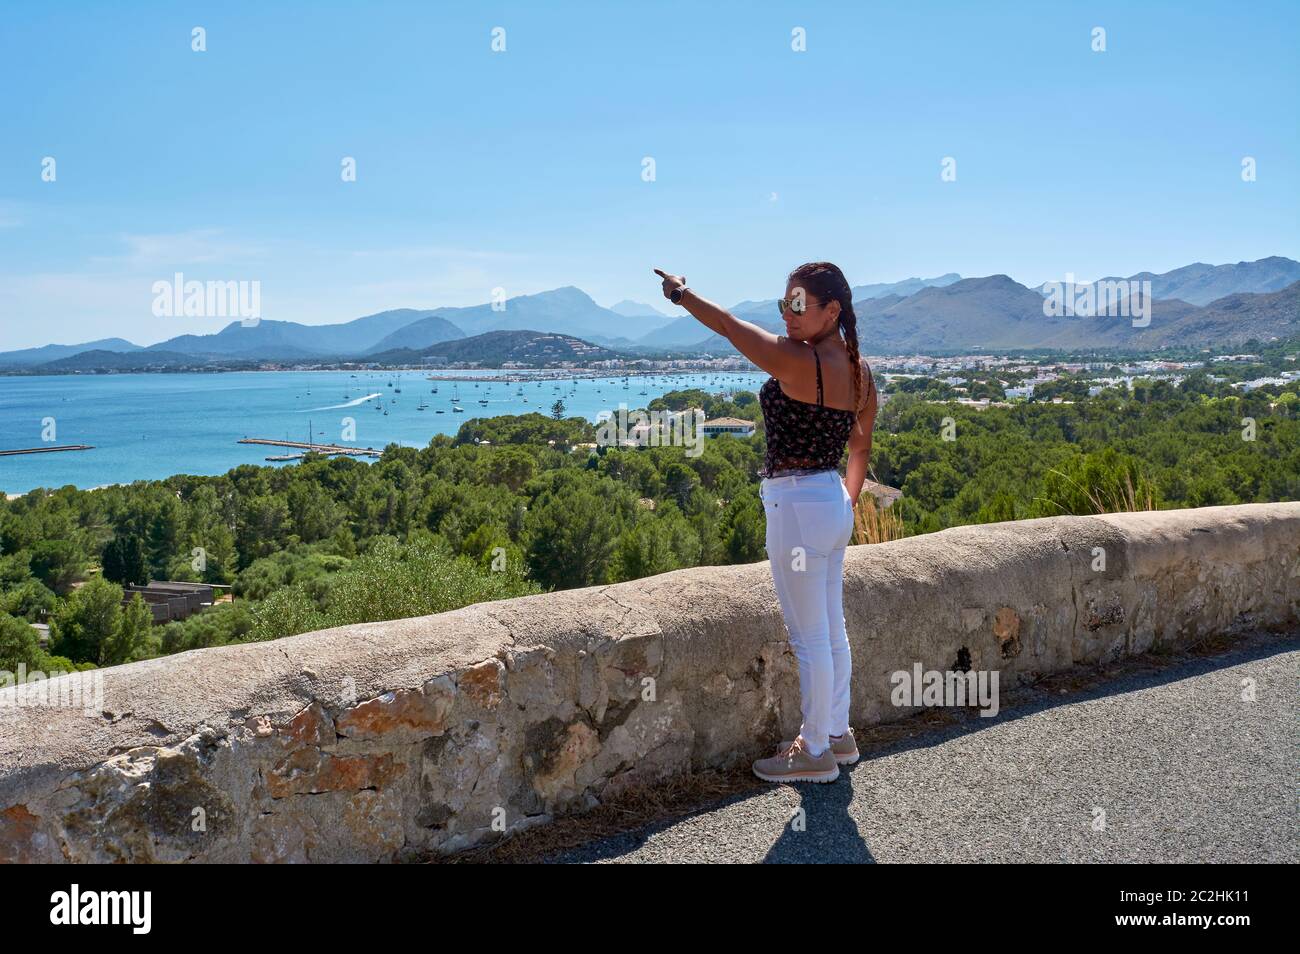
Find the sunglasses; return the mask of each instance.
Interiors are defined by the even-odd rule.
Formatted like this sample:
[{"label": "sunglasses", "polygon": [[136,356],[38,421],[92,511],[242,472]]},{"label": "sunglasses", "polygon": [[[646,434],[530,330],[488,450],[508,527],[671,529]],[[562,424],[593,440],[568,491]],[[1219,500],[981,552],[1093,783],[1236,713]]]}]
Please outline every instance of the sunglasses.
[{"label": "sunglasses", "polygon": [[784,315],[787,309],[791,310],[796,314],[801,314],[805,312],[807,308],[807,302],[810,300],[812,304],[820,305],[825,304],[814,299],[808,299],[805,295],[804,299],[797,298],[791,299],[778,299],[778,305],[780,314]]}]

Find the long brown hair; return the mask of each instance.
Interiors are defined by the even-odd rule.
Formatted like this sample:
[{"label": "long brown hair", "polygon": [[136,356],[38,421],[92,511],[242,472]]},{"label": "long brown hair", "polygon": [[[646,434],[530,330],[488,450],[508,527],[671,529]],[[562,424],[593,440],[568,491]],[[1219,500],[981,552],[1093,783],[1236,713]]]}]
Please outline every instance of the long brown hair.
[{"label": "long brown hair", "polygon": [[835,300],[841,304],[838,325],[852,366],[854,407],[855,414],[861,410],[863,405],[862,392],[863,382],[857,330],[857,318],[853,306],[851,288],[841,269],[830,262],[810,262],[797,267],[788,275],[788,282],[794,282],[823,301]]}]

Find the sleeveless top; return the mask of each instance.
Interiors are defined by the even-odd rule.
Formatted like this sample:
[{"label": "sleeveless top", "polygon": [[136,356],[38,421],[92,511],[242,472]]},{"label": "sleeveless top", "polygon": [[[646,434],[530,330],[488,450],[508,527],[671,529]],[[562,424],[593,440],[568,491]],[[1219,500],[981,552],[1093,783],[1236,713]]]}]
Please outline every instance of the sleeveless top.
[{"label": "sleeveless top", "polygon": [[767,477],[780,470],[797,470],[814,471],[837,469],[857,415],[854,411],[825,407],[820,359],[814,348],[816,364],[817,404],[813,404],[792,398],[785,394],[774,377],[769,377],[760,390],[759,396],[766,432],[766,455],[760,476]]}]

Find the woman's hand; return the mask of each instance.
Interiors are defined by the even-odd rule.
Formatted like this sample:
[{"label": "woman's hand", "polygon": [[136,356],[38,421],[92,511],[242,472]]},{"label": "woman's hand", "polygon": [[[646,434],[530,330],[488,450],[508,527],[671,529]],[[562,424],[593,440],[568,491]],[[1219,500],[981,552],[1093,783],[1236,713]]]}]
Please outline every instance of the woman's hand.
[{"label": "woman's hand", "polygon": [[684,276],[671,275],[661,270],[656,268],[654,272],[663,278],[662,284],[663,294],[665,298],[671,300],[671,293],[678,288],[685,286],[686,282]]}]

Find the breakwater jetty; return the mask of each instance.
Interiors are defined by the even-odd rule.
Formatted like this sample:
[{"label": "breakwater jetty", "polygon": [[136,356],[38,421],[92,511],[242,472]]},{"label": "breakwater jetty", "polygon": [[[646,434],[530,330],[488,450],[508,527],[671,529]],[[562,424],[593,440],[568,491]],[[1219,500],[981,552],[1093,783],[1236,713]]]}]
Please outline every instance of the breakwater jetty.
[{"label": "breakwater jetty", "polygon": [[[341,455],[377,458],[382,457],[382,450],[370,447],[362,448],[338,445],[255,438],[242,438],[237,443],[245,444],[292,448],[308,452],[330,455]],[[284,455],[281,459],[291,459],[294,455]]]},{"label": "breakwater jetty", "polygon": [[82,451],[94,449],[93,445],[58,445],[18,449],[0,450],[0,456],[9,456],[44,453],[75,451]]}]

